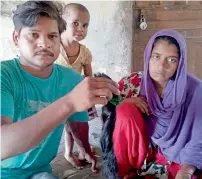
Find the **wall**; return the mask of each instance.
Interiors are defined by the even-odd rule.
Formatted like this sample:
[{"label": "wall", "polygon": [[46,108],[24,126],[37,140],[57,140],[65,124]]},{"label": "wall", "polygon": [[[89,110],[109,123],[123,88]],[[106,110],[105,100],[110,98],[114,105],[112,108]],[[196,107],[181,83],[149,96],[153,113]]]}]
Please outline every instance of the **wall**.
[{"label": "wall", "polygon": [[[131,69],[132,50],[133,26],[133,2],[126,1],[121,2],[115,1],[108,2],[104,1],[95,1],[97,2],[87,1],[89,2],[79,1],[89,9],[91,15],[91,19],[88,36],[82,43],[88,46],[92,52],[93,58],[93,72],[102,72],[106,73],[111,76],[114,80],[118,81],[121,77],[130,73]],[[9,1],[5,2],[1,2],[3,14],[0,18],[1,22],[2,31],[0,39],[0,59],[3,60],[9,59],[17,54],[17,50],[14,46],[12,40],[12,33],[13,27],[11,19],[11,10],[17,2],[14,1]],[[66,0],[62,2],[67,3]]]},{"label": "wall", "polygon": [[[88,46],[92,52],[93,56],[93,72],[105,72],[117,81],[122,77],[133,71],[138,71],[143,69],[143,55],[144,49],[150,37],[157,31],[164,28],[172,28],[177,30],[185,36],[188,46],[188,71],[195,74],[202,79],[202,73],[200,69],[202,68],[202,61],[200,57],[202,56],[202,2],[198,1],[138,1],[134,2],[128,1],[87,1],[89,2],[81,1],[72,1],[75,2],[79,2],[85,5],[89,10],[91,15],[91,19],[88,36],[82,43]],[[3,3],[1,2],[3,16],[0,17],[1,23],[0,50],[0,59],[3,60],[11,58],[18,53],[16,48],[14,47],[11,36],[13,28],[12,22],[10,18],[12,9],[16,3],[15,1],[7,1]],[[148,26],[146,30],[142,31],[137,27],[140,13],[142,11],[146,18]],[[67,0],[62,2],[67,3]],[[135,23],[137,25],[133,28]]]},{"label": "wall", "polygon": [[183,34],[187,42],[188,50],[188,71],[196,75],[202,79],[202,70],[201,72],[202,64],[202,58],[201,60],[202,52],[202,2],[198,1],[150,1],[152,2],[146,1],[142,2],[138,0],[135,7],[135,14],[134,18],[136,19],[136,24],[139,20],[140,12],[142,12],[146,19],[148,26],[146,30],[141,30],[136,25],[135,31],[134,38],[133,65],[132,69],[135,71],[143,70],[143,56],[144,50],[148,41],[152,35],[157,31],[161,29],[167,28],[171,28],[176,30]]}]

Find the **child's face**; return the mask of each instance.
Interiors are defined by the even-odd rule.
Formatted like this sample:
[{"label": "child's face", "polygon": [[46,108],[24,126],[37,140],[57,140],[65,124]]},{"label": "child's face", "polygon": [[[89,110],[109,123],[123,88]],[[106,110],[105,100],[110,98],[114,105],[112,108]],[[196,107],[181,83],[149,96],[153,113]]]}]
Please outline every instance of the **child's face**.
[{"label": "child's face", "polygon": [[86,37],[89,23],[90,17],[90,16],[88,12],[83,12],[76,9],[70,9],[69,11],[69,15],[65,19],[67,23],[66,31],[65,32],[69,38],[76,41],[80,41],[84,39]]},{"label": "child's face", "polygon": [[152,52],[149,64],[149,72],[152,79],[156,82],[161,84],[166,83],[167,83],[170,78],[174,75],[177,69],[179,61],[178,49],[177,48],[174,44],[168,44],[168,42],[164,41],[160,40],[162,41],[157,42],[154,47],[152,51]]}]

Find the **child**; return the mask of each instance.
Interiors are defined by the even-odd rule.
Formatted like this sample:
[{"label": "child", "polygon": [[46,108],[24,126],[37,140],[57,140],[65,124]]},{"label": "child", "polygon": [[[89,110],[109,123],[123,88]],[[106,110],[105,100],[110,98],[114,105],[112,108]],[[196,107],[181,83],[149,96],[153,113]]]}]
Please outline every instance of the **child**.
[{"label": "child", "polygon": [[[90,18],[90,15],[87,9],[83,5],[75,3],[69,3],[64,8],[63,17],[67,24],[65,32],[61,36],[61,53],[59,57],[56,61],[56,63],[67,67],[71,68],[80,73],[83,71],[85,77],[92,76],[92,69],[91,65],[92,57],[91,53],[88,48],[78,42],[82,40],[86,37]],[[65,158],[75,167],[80,169],[81,165],[79,161],[73,154],[73,150],[74,138],[77,143],[79,147],[79,159],[84,160],[82,159],[86,159],[92,163],[92,170],[96,172],[96,160],[94,156],[91,151],[90,145],[88,139],[88,129],[89,131],[88,123],[72,122],[67,122],[65,129]],[[81,129],[83,130],[78,130]]]}]

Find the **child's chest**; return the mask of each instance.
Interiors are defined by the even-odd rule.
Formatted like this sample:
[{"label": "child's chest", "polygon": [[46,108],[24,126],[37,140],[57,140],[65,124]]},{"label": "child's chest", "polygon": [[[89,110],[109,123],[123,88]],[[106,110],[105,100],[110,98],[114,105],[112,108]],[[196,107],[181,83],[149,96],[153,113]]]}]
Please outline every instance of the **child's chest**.
[{"label": "child's chest", "polygon": [[73,65],[77,60],[80,54],[80,47],[77,47],[73,48],[65,48],[66,58],[67,56],[66,60],[69,65]]},{"label": "child's chest", "polygon": [[78,55],[73,57],[68,57],[67,59],[69,64],[72,65],[75,63],[78,57]]}]

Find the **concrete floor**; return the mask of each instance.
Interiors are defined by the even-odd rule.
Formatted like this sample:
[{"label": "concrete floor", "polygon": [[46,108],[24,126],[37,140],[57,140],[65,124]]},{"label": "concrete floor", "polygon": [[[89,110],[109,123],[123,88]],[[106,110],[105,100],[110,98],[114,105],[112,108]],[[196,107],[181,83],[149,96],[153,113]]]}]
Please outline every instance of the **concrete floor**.
[{"label": "concrete floor", "polygon": [[100,151],[98,148],[96,151],[96,155],[98,162],[98,164],[97,165],[100,170],[98,173],[92,173],[91,168],[90,169],[91,165],[89,164],[87,164],[83,169],[79,170],[73,167],[66,161],[63,155],[58,155],[54,160],[52,163],[53,173],[61,179],[93,179],[95,178],[100,179],[104,179],[103,173],[102,171],[101,160]]},{"label": "concrete floor", "polygon": [[[105,178],[103,175],[101,163],[101,153],[99,139],[100,141],[101,124],[100,117],[99,117],[89,121],[89,138],[90,144],[94,146],[96,149],[96,156],[98,161],[97,165],[100,170],[100,172],[98,173],[92,173],[90,167],[92,166],[89,164],[87,164],[83,169],[79,170],[75,168],[72,167],[65,159],[63,155],[64,153],[64,138],[62,137],[60,145],[57,156],[52,162],[53,173],[61,179],[68,179],[66,178],[75,179],[92,179],[96,178],[99,179],[103,179]],[[99,106],[97,107],[98,115],[99,116],[100,116],[101,111]],[[76,144],[74,148],[75,154],[77,150]]]}]

